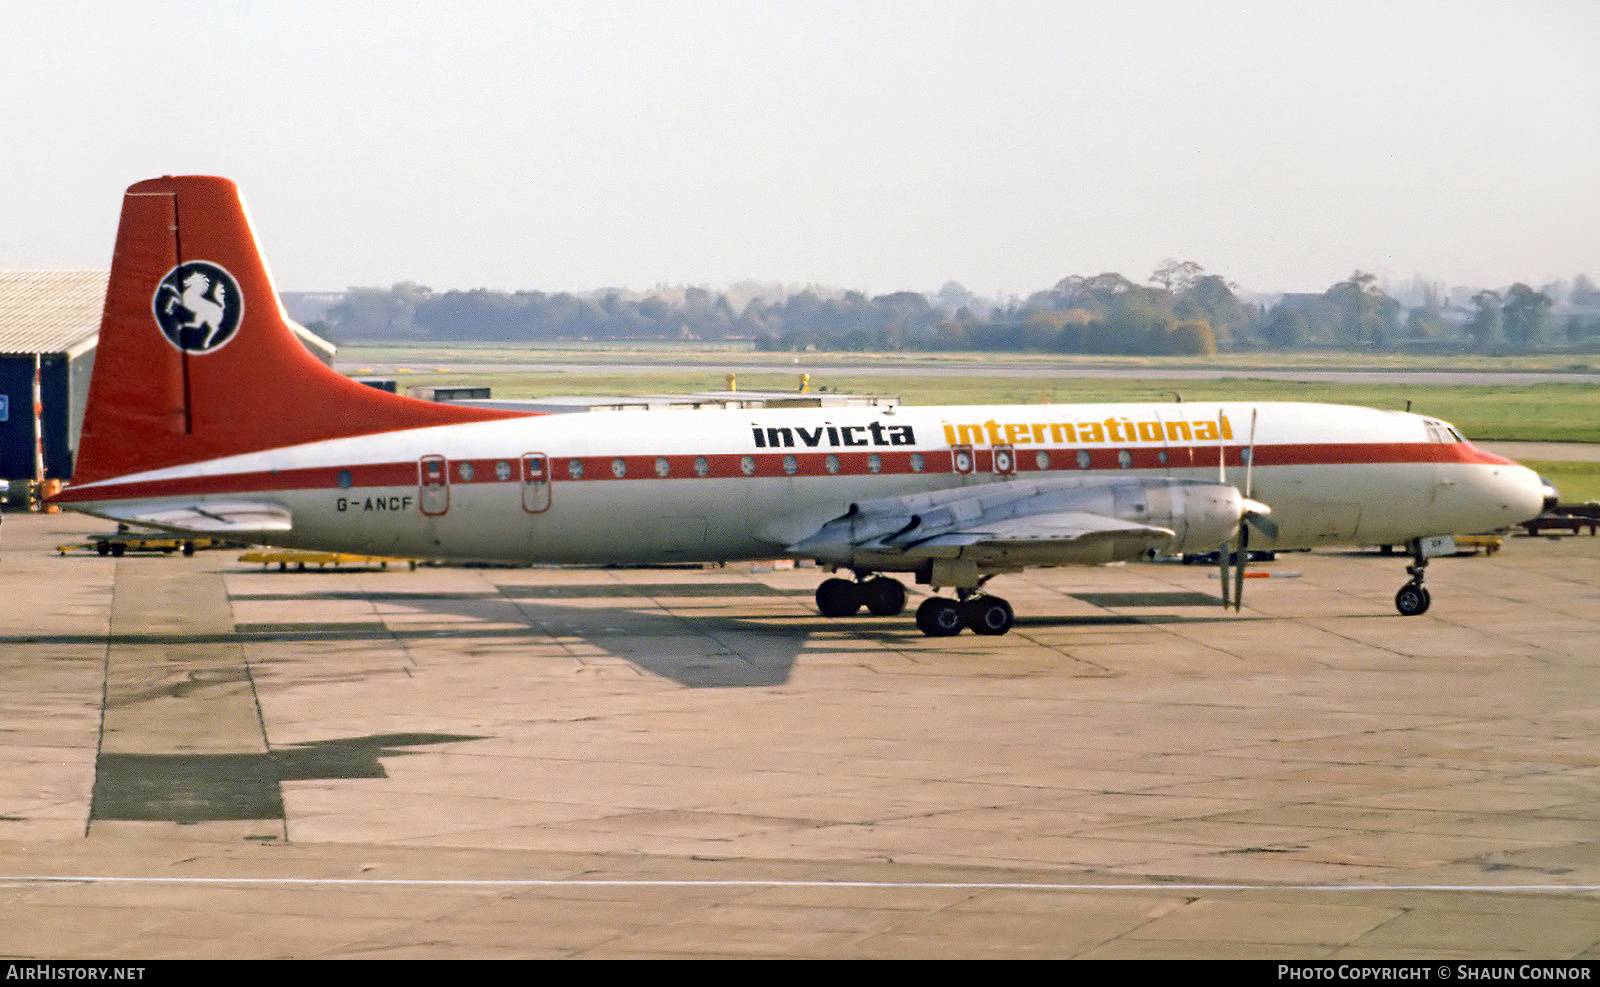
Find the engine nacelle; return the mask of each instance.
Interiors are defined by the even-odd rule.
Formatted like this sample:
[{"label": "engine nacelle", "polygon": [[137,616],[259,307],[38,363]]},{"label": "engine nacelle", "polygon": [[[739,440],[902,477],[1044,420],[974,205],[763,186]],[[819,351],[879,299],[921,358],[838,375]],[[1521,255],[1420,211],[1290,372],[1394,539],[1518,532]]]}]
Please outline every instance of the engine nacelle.
[{"label": "engine nacelle", "polygon": [[1177,553],[1211,551],[1234,537],[1249,505],[1238,489],[1228,484],[1189,481],[1170,486],[1161,494],[1152,497],[1152,501],[1165,501],[1166,510],[1171,512],[1164,518],[1151,516],[1150,523],[1165,524],[1177,533],[1172,552]]}]

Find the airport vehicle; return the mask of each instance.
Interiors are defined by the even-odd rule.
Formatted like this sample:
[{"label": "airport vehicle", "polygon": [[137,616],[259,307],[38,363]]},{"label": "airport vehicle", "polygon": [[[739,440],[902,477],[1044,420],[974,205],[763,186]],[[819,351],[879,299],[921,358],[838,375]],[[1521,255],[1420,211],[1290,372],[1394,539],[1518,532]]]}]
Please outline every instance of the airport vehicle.
[{"label": "airport vehicle", "polygon": [[141,181],[126,192],[75,477],[55,501],[72,510],[175,532],[295,548],[414,558],[565,563],[637,563],[791,557],[852,574],[822,581],[816,603],[827,617],[901,614],[908,595],[896,572],[954,596],[931,596],[917,608],[916,623],[929,636],[1006,633],[1015,618],[1007,601],[984,590],[991,577],[1029,567],[1143,560],[1186,553],[1219,553],[1225,603],[1238,608],[1249,551],[1340,544],[1408,544],[1413,559],[1395,605],[1402,614],[1421,614],[1431,602],[1423,581],[1430,537],[1508,527],[1538,515],[1546,494],[1534,472],[1475,448],[1446,422],[1398,411],[1298,403],[1144,404],[653,411],[636,413],[531,415],[429,403],[369,389],[326,368],[300,345],[282,312],[237,189],[224,178],[188,176]]}]

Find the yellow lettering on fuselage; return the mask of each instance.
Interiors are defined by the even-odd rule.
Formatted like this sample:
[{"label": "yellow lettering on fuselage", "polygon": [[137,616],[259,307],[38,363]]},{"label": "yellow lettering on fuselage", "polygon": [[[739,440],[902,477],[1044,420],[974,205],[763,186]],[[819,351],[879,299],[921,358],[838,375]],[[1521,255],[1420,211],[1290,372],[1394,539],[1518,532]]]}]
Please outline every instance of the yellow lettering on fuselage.
[{"label": "yellow lettering on fuselage", "polygon": [[1234,439],[1231,424],[1225,415],[1215,419],[1134,421],[1128,418],[1112,418],[1088,422],[998,422],[991,420],[979,424],[945,422],[942,427],[948,445],[1038,444],[1048,442],[1061,444],[1150,443],[1181,441],[1226,441]]}]

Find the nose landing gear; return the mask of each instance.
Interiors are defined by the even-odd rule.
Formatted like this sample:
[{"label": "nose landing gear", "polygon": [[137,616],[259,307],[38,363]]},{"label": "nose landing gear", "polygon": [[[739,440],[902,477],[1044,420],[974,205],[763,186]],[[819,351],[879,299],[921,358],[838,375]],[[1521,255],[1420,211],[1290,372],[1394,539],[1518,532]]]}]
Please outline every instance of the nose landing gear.
[{"label": "nose landing gear", "polygon": [[1410,544],[1413,560],[1406,570],[1412,578],[1400,588],[1395,597],[1395,607],[1402,616],[1416,616],[1426,612],[1431,604],[1431,595],[1423,584],[1425,572],[1428,562],[1421,539],[1414,539]]}]

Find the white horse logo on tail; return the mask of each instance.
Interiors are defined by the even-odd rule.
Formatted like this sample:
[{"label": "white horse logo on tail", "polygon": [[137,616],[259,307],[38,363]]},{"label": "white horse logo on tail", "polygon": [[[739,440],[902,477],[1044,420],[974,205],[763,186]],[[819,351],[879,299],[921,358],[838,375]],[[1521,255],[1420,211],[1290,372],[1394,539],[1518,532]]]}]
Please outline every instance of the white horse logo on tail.
[{"label": "white horse logo on tail", "polygon": [[209,352],[226,343],[237,329],[242,313],[242,300],[236,280],[224,268],[208,262],[193,261],[175,267],[163,279],[153,300],[154,313],[159,326],[168,339],[181,349],[197,353]]}]

